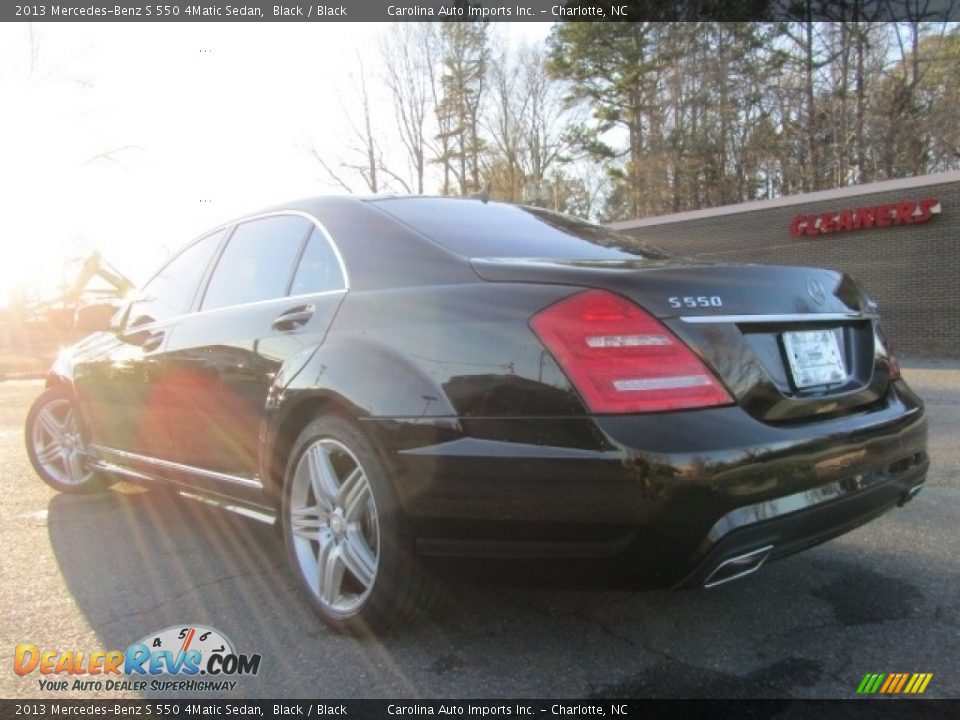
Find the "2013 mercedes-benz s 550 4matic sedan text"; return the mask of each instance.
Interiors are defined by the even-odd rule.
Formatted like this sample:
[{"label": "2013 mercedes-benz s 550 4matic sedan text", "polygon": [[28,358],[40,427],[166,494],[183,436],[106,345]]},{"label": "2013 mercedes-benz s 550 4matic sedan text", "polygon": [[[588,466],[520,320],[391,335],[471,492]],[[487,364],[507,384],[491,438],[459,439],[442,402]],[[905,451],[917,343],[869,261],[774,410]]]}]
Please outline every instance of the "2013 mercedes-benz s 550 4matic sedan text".
[{"label": "2013 mercedes-benz s 550 4matic sedan text", "polygon": [[713,586],[753,572],[766,562],[841,534],[910,499],[924,480],[928,465],[923,405],[903,380],[879,325],[875,306],[850,277],[834,271],[792,267],[714,265],[669,259],[618,233],[547,211],[472,199],[335,197],[297,201],[224,225],[195,240],[160,269],[106,328],[60,354],[25,424],[28,453],[40,477],[59,491],[88,492],[119,478],[171,484],[190,495],[281,525],[290,562],[313,608],[333,627],[354,632],[380,630],[422,606],[423,556],[495,556],[511,558],[585,558],[617,566],[623,577],[648,586]]}]

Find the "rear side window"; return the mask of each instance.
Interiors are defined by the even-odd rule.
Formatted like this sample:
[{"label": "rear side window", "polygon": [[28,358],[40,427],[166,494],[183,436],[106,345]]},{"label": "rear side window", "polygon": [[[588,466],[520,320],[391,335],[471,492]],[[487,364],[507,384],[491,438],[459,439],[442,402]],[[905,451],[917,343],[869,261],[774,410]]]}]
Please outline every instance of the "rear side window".
[{"label": "rear side window", "polygon": [[237,226],[217,263],[204,297],[202,309],[206,310],[281,297],[285,295],[297,255],[312,225],[311,221],[295,216],[275,216],[244,222]]},{"label": "rear side window", "polygon": [[164,266],[142,289],[131,307],[128,317],[128,326],[137,326],[168,319],[185,313],[190,310],[202,277],[206,270],[214,253],[227,231],[221,230],[204,237],[187,247]]},{"label": "rear side window", "polygon": [[345,283],[338,260],[325,236],[315,227],[311,234],[298,266],[290,291],[291,295],[309,294],[341,289],[345,288]]},{"label": "rear side window", "polygon": [[589,260],[650,259],[663,258],[662,254],[647,247],[639,241],[624,234],[565,215],[538,208],[497,203],[485,203],[476,199],[424,198],[398,198],[373,201],[375,206],[452,252],[467,257],[502,257]]}]

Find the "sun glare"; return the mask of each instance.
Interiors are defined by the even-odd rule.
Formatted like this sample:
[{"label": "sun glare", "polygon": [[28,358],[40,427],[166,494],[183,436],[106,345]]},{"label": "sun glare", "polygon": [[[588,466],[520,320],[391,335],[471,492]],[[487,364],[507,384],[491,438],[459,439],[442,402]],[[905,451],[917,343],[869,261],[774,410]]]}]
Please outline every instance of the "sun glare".
[{"label": "sun glare", "polygon": [[[0,306],[16,295],[48,298],[63,290],[79,262],[93,250],[135,282],[142,282],[164,258],[206,229],[231,217],[291,198],[343,191],[330,183],[304,147],[311,146],[336,155],[345,141],[343,105],[353,101],[342,58],[356,56],[360,48],[375,73],[377,37],[392,30],[390,24],[360,24],[343,33],[342,24],[202,24],[182,26],[173,41],[166,26],[142,23],[38,24],[8,23],[0,27],[0,103],[4,108],[4,132],[0,134],[0,193],[5,207],[0,217]],[[532,42],[543,40],[549,24],[504,24],[501,32]],[[387,114],[386,98],[373,98]]]}]

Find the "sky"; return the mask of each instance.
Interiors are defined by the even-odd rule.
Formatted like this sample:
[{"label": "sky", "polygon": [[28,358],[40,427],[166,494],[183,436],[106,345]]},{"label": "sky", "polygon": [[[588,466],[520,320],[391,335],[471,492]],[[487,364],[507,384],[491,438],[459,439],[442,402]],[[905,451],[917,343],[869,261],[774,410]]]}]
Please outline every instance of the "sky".
[{"label": "sky", "polygon": [[[310,145],[337,158],[347,133],[340,97],[351,97],[350,72],[362,60],[368,74],[377,73],[379,36],[390,32],[391,24],[298,23],[8,23],[0,25],[0,222],[0,306],[20,284],[47,295],[77,268],[64,268],[64,260],[83,257],[94,249],[135,282],[145,281],[164,258],[210,226],[281,201],[309,195],[341,193],[304,148]],[[548,35],[549,23],[493,23],[492,34],[504,34],[514,41],[540,42]],[[391,112],[384,104],[377,116]]]}]

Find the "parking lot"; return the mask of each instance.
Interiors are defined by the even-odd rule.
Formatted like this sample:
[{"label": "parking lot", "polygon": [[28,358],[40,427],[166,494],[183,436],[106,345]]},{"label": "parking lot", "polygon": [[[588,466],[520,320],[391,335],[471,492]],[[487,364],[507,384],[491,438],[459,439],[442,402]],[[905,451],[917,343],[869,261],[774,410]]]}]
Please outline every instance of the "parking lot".
[{"label": "parking lot", "polygon": [[151,633],[176,624],[205,624],[223,631],[241,652],[263,655],[258,676],[240,678],[234,692],[201,697],[460,698],[499,697],[740,697],[851,698],[866,672],[933,672],[925,697],[960,697],[960,362],[916,361],[905,363],[905,376],[928,403],[932,466],[926,489],[909,505],[826,545],[769,565],[752,578],[710,591],[637,593],[596,589],[506,584],[473,575],[446,581],[440,606],[425,620],[371,642],[331,635],[302,602],[273,529],[157,491],[120,483],[101,496],[57,496],[34,475],[23,450],[22,423],[30,402],[41,391],[40,381],[0,382],[0,468],[3,558],[0,591],[0,687],[3,697],[139,697],[131,691],[51,693],[39,689],[36,672],[23,678],[11,671],[15,645],[30,642],[42,649],[91,651],[121,649]]}]

